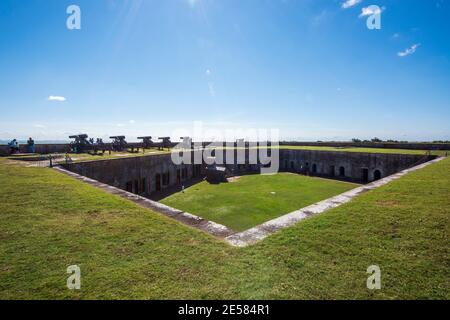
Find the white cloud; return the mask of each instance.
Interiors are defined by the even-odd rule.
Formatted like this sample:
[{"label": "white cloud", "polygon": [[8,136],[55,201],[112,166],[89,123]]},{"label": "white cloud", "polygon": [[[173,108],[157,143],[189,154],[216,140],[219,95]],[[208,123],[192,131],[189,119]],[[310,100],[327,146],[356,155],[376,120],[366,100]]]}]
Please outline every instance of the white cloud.
[{"label": "white cloud", "polygon": [[377,14],[381,14],[385,9],[385,7],[380,7],[373,5],[371,6],[365,7],[361,9],[361,13],[359,16],[360,18]]},{"label": "white cloud", "polygon": [[360,3],[361,3],[362,0],[346,0],[346,1],[342,3],[341,7],[344,9],[350,8]]},{"label": "white cloud", "polygon": [[34,124],[33,127],[38,128],[46,128],[46,126],[41,124]]},{"label": "white cloud", "polygon": [[399,54],[396,54],[400,57],[404,57],[415,53],[417,49],[421,44],[419,43],[420,44],[415,44],[408,48],[403,51],[397,53]]},{"label": "white cloud", "polygon": [[135,122],[135,120],[129,120],[130,125],[131,124],[134,124]]},{"label": "white cloud", "polygon": [[50,101],[54,101],[61,102],[66,101],[66,98],[62,96],[54,96],[52,95],[47,98]]},{"label": "white cloud", "polygon": [[208,68],[205,72],[207,76],[210,76],[211,74],[210,68],[209,70]]}]

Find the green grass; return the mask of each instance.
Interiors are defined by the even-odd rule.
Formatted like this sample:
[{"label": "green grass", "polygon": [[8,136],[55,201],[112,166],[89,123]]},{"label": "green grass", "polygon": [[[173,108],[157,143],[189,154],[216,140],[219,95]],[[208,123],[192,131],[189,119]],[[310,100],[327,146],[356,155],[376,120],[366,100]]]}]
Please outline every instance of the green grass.
[{"label": "green grass", "polygon": [[[446,159],[358,197],[346,204],[306,220],[273,235],[251,247],[235,248],[202,232],[140,207],[131,202],[102,191],[47,168],[33,168],[8,163],[4,158],[0,161],[0,299],[125,299],[129,298],[144,299],[281,299],[450,299],[448,273],[450,266],[449,238],[450,216],[450,159]],[[81,267],[82,285],[78,292],[66,289],[66,267],[75,263]],[[367,267],[374,264],[380,265],[382,274],[382,290],[373,291],[366,289]]]},{"label": "green grass", "polygon": [[164,199],[160,202],[173,207],[191,213],[224,225],[236,231],[242,231],[277,217],[357,187],[355,184],[287,173],[273,175],[251,175],[243,176],[232,182],[217,184],[211,184],[205,181],[199,183],[187,189],[183,192],[179,192]]},{"label": "green grass", "polygon": [[[159,150],[156,148],[152,148],[150,149],[145,149],[144,154],[141,149],[141,151],[137,153],[132,153],[125,151],[122,152],[112,151],[110,155],[107,150],[104,154],[98,153],[99,154],[81,153],[77,154],[69,153],[69,155],[73,162],[95,161],[104,160],[124,158],[145,156],[162,154],[166,154],[170,152],[170,149]],[[21,155],[20,157],[13,155],[6,157],[9,159],[20,159],[33,158],[41,154],[32,154],[30,155]],[[57,160],[63,161],[65,154],[58,153],[63,157]],[[47,155],[43,154],[43,156],[49,156]]]},{"label": "green grass", "polygon": [[94,161],[103,160],[115,159],[122,158],[137,157],[153,155],[166,154],[171,151],[167,149],[163,150],[158,150],[156,147],[151,149],[146,149],[144,153],[141,151],[137,153],[131,153],[126,151],[120,152],[115,151],[110,154],[106,151],[102,156],[101,154],[93,155],[88,153],[76,154],[70,154],[70,156],[74,162]]},{"label": "green grass", "polygon": [[[425,150],[398,149],[380,148],[371,148],[349,147],[337,147],[315,146],[292,146],[282,145],[279,149],[304,150],[325,151],[348,152],[376,153],[395,154],[404,154],[423,155],[428,153],[429,151]],[[441,156],[446,154],[447,151],[439,150],[433,150],[429,152],[433,155],[437,155]]]}]

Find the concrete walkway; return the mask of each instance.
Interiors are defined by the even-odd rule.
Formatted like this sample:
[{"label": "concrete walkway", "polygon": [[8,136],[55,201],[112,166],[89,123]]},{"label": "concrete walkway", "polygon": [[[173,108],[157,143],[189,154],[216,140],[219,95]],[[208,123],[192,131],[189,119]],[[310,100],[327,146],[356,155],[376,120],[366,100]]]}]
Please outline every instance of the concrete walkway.
[{"label": "concrete walkway", "polygon": [[146,198],[83,176],[59,167],[53,167],[58,171],[108,192],[132,201],[141,206],[145,207],[179,221],[187,225],[197,228],[217,237],[222,238],[232,246],[241,247],[253,244],[282,229],[289,227],[306,218],[336,207],[348,202],[352,199],[360,194],[384,185],[409,173],[423,168],[433,163],[440,161],[445,158],[441,157],[436,159],[402,171],[377,181],[356,188],[341,194],[276,218],[242,232],[237,233],[223,225],[210,221],[189,213],[176,209]]}]

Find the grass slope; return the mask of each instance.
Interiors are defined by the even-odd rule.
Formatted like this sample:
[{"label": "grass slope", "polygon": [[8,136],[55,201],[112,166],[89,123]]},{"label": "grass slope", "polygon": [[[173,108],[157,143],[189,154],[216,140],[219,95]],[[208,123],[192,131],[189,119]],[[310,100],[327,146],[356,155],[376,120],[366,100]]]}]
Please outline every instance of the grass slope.
[{"label": "grass slope", "polygon": [[303,150],[325,151],[348,152],[373,153],[396,154],[403,154],[424,155],[430,152],[429,154],[443,156],[449,151],[437,150],[433,150],[429,151],[425,150],[400,149],[378,148],[372,148],[350,147],[338,147],[316,146],[291,146],[283,145],[279,147],[280,149]]},{"label": "grass slope", "polygon": [[[254,246],[243,248],[234,248],[199,231],[188,227],[49,169],[12,165],[0,158],[0,298],[67,299],[111,298],[115,299],[216,298],[227,299],[236,298],[298,299],[337,298],[380,298],[384,299],[415,298],[450,299],[448,276],[449,266],[450,158],[404,177],[388,185],[367,193],[340,207],[309,219],[267,238]],[[366,288],[367,266],[378,263],[382,272],[382,289],[374,292]],[[81,268],[82,290],[72,291],[66,288],[66,267],[77,263]]]},{"label": "grass slope", "polygon": [[[165,154],[170,153],[170,149],[159,150],[156,148],[152,148],[150,149],[145,149],[144,153],[141,151],[137,153],[132,153],[125,151],[122,152],[112,151],[110,155],[108,151],[102,154],[98,153],[99,154],[81,153],[77,154],[73,153],[68,153],[68,154],[73,162],[95,161],[126,158],[146,156],[153,155]],[[29,155],[20,155],[20,159],[33,158],[40,154],[31,154]],[[59,153],[62,157],[56,160],[56,162],[61,162],[65,161],[65,154]],[[12,155],[7,157],[14,160],[19,157],[17,155]],[[42,156],[48,157],[48,154],[42,154]]]},{"label": "grass slope", "polygon": [[232,182],[217,184],[211,184],[205,181],[186,189],[184,193],[179,192],[164,199],[160,202],[173,207],[191,213],[224,225],[236,231],[242,231],[277,217],[349,190],[358,185],[332,180],[309,177],[287,173],[281,173],[276,175],[251,175],[243,176]]}]

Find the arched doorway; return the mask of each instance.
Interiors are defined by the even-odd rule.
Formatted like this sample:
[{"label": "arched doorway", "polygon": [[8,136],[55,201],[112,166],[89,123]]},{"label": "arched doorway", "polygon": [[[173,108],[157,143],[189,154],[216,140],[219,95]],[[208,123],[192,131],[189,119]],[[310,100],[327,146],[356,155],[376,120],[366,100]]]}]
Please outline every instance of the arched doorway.
[{"label": "arched doorway", "polygon": [[130,181],[126,183],[126,191],[131,192],[133,192],[133,183],[134,182]]},{"label": "arched doorway", "polygon": [[377,169],[377,170],[374,171],[374,181],[379,180],[380,180],[382,176],[381,175],[381,171]]},{"label": "arched doorway", "polygon": [[339,174],[341,177],[345,177],[345,169],[342,165],[339,169]]},{"label": "arched doorway", "polygon": [[336,166],[332,165],[330,167],[330,176],[334,177],[335,175],[335,167]]},{"label": "arched doorway", "polygon": [[312,166],[312,172],[313,174],[317,173],[317,166],[318,165],[314,164]]}]

